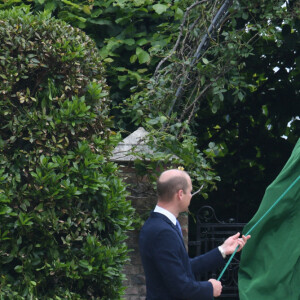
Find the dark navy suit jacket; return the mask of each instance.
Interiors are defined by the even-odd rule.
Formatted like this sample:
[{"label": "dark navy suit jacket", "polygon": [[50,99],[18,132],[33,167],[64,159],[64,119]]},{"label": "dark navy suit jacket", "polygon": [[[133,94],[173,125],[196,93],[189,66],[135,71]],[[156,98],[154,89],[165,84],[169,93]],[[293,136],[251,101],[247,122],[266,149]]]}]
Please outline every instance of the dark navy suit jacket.
[{"label": "dark navy suit jacket", "polygon": [[147,300],[213,300],[213,292],[212,283],[205,281],[196,281],[195,276],[202,273],[213,270],[224,265],[224,260],[221,254],[217,248],[203,255],[190,259],[188,256],[183,240],[176,226],[165,216],[159,213],[152,212],[150,217],[145,223],[140,233],[139,242],[140,252],[146,278]]}]

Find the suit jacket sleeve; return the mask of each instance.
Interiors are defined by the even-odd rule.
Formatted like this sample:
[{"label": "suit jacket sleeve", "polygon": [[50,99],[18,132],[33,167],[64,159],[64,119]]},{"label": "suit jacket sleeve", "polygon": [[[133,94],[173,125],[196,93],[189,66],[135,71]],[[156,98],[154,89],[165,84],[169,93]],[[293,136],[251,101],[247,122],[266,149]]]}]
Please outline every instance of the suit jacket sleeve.
[{"label": "suit jacket sleeve", "polygon": [[[155,259],[156,268],[158,269],[165,286],[166,286],[174,298],[174,299],[207,300],[213,300],[213,290],[212,285],[209,281],[202,282],[196,281],[192,273],[192,269],[188,270],[186,267],[187,263],[190,267],[190,262],[186,251],[177,235],[177,233],[169,230],[162,230],[156,237],[155,242],[151,250]],[[196,268],[200,267],[201,260],[196,260],[194,264]]]},{"label": "suit jacket sleeve", "polygon": [[207,272],[213,271],[224,266],[225,262],[218,248],[216,248],[204,254],[191,259],[190,258],[190,263],[192,267],[192,270],[195,276],[200,275],[202,275]]}]

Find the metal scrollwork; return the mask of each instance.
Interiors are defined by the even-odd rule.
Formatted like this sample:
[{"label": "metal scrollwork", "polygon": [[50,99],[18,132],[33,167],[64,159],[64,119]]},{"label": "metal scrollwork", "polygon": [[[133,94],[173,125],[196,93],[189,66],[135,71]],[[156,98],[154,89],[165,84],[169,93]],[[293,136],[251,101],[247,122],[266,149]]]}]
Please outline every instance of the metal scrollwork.
[{"label": "metal scrollwork", "polygon": [[[199,255],[215,248],[223,243],[225,239],[239,231],[241,232],[245,224],[243,223],[236,223],[233,218],[229,219],[228,222],[220,221],[217,217],[214,209],[210,206],[203,206],[198,211],[196,217],[197,222],[196,241],[189,241],[189,248],[196,247],[196,255]],[[237,285],[240,254],[238,252],[225,272],[222,278],[223,291],[220,299],[238,300],[238,283]],[[208,273],[198,278],[198,280],[207,280],[210,278],[217,278],[218,272],[216,273]]]},{"label": "metal scrollwork", "polygon": [[216,216],[214,209],[210,206],[202,206],[198,211],[197,216],[197,220],[202,223],[209,223],[211,222],[216,223],[214,222],[222,223]]}]

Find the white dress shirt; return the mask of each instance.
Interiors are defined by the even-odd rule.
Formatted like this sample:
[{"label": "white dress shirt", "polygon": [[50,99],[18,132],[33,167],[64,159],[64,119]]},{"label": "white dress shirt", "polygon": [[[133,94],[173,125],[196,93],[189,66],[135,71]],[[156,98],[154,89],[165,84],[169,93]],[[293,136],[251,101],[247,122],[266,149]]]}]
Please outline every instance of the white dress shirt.
[{"label": "white dress shirt", "polygon": [[157,205],[156,204],[156,208],[155,206],[154,212],[163,214],[164,215],[176,226],[176,218],[172,213],[165,209]]}]

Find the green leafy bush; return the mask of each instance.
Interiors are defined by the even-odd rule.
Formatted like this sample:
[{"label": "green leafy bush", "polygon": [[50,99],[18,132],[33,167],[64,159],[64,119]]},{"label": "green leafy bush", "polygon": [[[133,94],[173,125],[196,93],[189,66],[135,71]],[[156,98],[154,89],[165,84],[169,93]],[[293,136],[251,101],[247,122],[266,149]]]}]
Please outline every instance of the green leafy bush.
[{"label": "green leafy bush", "polygon": [[44,14],[32,16],[25,7],[0,12],[0,216],[0,299],[119,299],[122,292],[122,267],[127,258],[126,238],[125,231],[131,228],[132,207],[126,199],[125,186],[119,178],[117,166],[106,160],[111,148],[117,139],[109,132],[108,89],[103,76],[103,70],[96,46],[83,32]]},{"label": "green leafy bush", "polygon": [[[165,49],[173,46],[174,39],[176,39],[177,31],[180,24],[184,8],[192,0],[161,0],[157,1],[149,0],[95,0],[91,1],[81,0],[68,1],[54,0],[32,0],[28,1],[10,0],[1,5],[0,9],[14,5],[20,5],[20,3],[25,3],[31,6],[31,10],[36,13],[46,10],[50,12],[55,17],[62,20],[75,27],[83,30],[95,41],[99,49],[104,62],[108,66],[107,71],[107,79],[111,88],[110,94],[114,105],[118,105],[132,93],[132,87],[137,87],[142,84],[149,78],[155,69],[158,62],[165,54]],[[120,111],[115,116],[115,120],[120,122],[119,126],[128,129],[128,123],[132,123],[130,119],[122,121]]]}]

